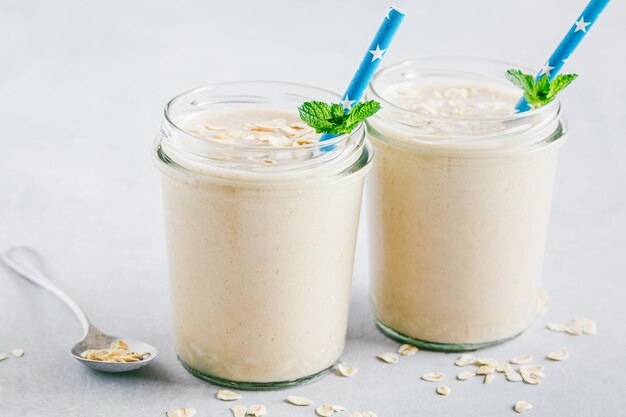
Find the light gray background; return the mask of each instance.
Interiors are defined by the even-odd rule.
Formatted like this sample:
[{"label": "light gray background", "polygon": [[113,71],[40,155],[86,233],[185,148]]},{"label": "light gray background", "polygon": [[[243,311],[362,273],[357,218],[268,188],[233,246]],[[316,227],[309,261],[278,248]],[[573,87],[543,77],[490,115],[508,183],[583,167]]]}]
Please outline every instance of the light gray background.
[{"label": "light gray background", "polygon": [[[278,1],[0,1],[0,249],[17,244],[30,244],[46,256],[59,284],[81,303],[101,329],[151,342],[161,351],[153,366],[128,375],[108,375],[87,370],[68,356],[68,350],[81,334],[72,314],[49,294],[0,268],[0,353],[19,346],[27,351],[22,359],[11,357],[0,364],[0,416],[161,416],[169,407],[194,406],[200,416],[229,416],[228,405],[213,398],[216,388],[187,374],[177,362],[171,345],[164,237],[158,173],[150,160],[150,149],[166,101],[179,92],[205,83],[249,79],[273,79],[307,83],[340,91],[347,84],[385,10],[388,2],[369,0],[296,2]],[[421,374],[437,370],[454,376],[453,355],[422,352],[395,365],[382,364],[373,357],[398,345],[376,332],[368,312],[366,227],[361,226],[345,362],[361,369],[352,380],[331,375],[311,385],[280,392],[244,394],[244,404],[264,403],[272,416],[314,416],[313,409],[291,407],[281,401],[289,394],[298,393],[320,402],[338,403],[354,410],[373,410],[381,417],[428,416],[512,416],[511,406],[520,398],[533,402],[532,416],[617,416],[626,413],[624,365],[626,270],[626,170],[624,46],[626,39],[626,6],[618,1],[610,5],[566,68],[582,75],[562,97],[572,135],[561,153],[543,281],[554,301],[532,329],[515,341],[482,353],[502,360],[528,352],[538,357],[564,346],[572,352],[570,361],[547,364],[547,377],[541,386],[506,383],[500,377],[487,387],[477,379],[465,382],[449,381],[453,394],[445,399],[434,394],[435,385],[418,380]],[[409,14],[383,64],[429,55],[459,55],[497,58],[539,68],[586,4],[584,0],[466,1],[406,1],[396,3]],[[544,330],[546,321],[565,321],[577,316],[595,318],[599,324],[599,335],[574,337]]]}]

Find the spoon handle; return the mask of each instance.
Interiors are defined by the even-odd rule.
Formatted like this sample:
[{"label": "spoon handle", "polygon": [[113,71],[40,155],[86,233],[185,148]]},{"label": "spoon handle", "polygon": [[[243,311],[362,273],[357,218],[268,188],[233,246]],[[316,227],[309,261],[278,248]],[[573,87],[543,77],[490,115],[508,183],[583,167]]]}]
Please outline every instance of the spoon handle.
[{"label": "spoon handle", "polygon": [[33,249],[26,247],[14,247],[1,254],[1,258],[8,267],[24,278],[46,289],[55,295],[67,305],[73,312],[81,323],[84,333],[85,338],[92,326],[88,318],[79,305],[60,289],[54,285],[52,281],[47,277],[44,271],[43,262],[39,254]]}]

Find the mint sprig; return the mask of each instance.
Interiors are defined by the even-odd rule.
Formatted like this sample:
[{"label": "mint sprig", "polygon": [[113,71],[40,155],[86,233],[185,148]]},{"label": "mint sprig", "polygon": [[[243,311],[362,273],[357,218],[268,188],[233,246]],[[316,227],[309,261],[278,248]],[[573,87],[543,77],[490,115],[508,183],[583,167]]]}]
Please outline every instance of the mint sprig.
[{"label": "mint sprig", "polygon": [[318,101],[312,101],[304,103],[298,107],[300,118],[311,127],[315,129],[317,133],[340,134],[350,133],[362,121],[376,113],[380,108],[380,103],[371,99],[370,101],[358,103],[352,107],[350,111],[346,114],[342,106],[335,103],[331,104]]},{"label": "mint sprig", "polygon": [[535,77],[529,74],[524,73],[517,69],[509,69],[506,73],[506,78],[515,85],[523,90],[526,101],[530,107],[535,108],[545,105],[552,101],[558,93],[568,86],[578,75],[576,74],[558,74],[551,82],[545,74],[535,81]]}]

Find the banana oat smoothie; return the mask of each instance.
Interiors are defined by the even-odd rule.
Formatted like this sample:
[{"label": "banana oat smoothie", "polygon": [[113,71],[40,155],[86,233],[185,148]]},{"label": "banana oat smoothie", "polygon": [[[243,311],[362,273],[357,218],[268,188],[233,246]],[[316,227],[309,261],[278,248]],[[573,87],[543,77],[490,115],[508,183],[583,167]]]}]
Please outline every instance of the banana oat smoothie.
[{"label": "banana oat smoothie", "polygon": [[314,377],[334,364],[344,348],[355,245],[364,177],[369,168],[371,154],[363,125],[352,133],[320,144],[318,134],[299,119],[296,108],[305,97],[320,100],[339,99],[326,91],[299,85],[251,82],[216,85],[190,91],[173,99],[166,109],[166,118],[155,148],[155,160],[162,172],[175,349],[180,360],[192,374],[219,384],[240,388],[266,389],[292,385]]},{"label": "banana oat smoothie", "polygon": [[536,307],[558,150],[566,138],[558,102],[519,115],[511,112],[522,93],[503,79],[507,66],[489,61],[433,59],[400,64],[379,72],[372,83],[369,97],[382,103],[383,110],[368,121],[369,134],[376,153],[373,171],[368,180],[371,286],[373,311],[379,328],[390,337],[432,349],[453,351],[470,350],[498,343],[520,334],[531,324]]}]

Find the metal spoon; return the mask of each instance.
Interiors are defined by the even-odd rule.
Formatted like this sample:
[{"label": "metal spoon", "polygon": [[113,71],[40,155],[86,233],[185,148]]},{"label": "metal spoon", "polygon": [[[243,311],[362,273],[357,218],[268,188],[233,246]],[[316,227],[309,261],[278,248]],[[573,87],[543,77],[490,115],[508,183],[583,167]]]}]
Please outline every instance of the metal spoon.
[{"label": "metal spoon", "polygon": [[[158,352],[154,347],[140,341],[108,335],[97,329],[90,321],[79,305],[61,290],[54,285],[44,272],[43,263],[37,252],[27,247],[13,247],[0,256],[5,264],[22,277],[48,290],[64,302],[75,313],[83,328],[84,332],[83,339],[73,346],[70,352],[73,357],[88,367],[105,372],[123,372],[135,370],[147,365],[156,358]],[[148,352],[149,356],[137,362],[108,362],[92,360],[81,357],[81,353],[88,349],[98,349],[107,348],[119,339],[125,340],[130,351],[141,352]]]}]

